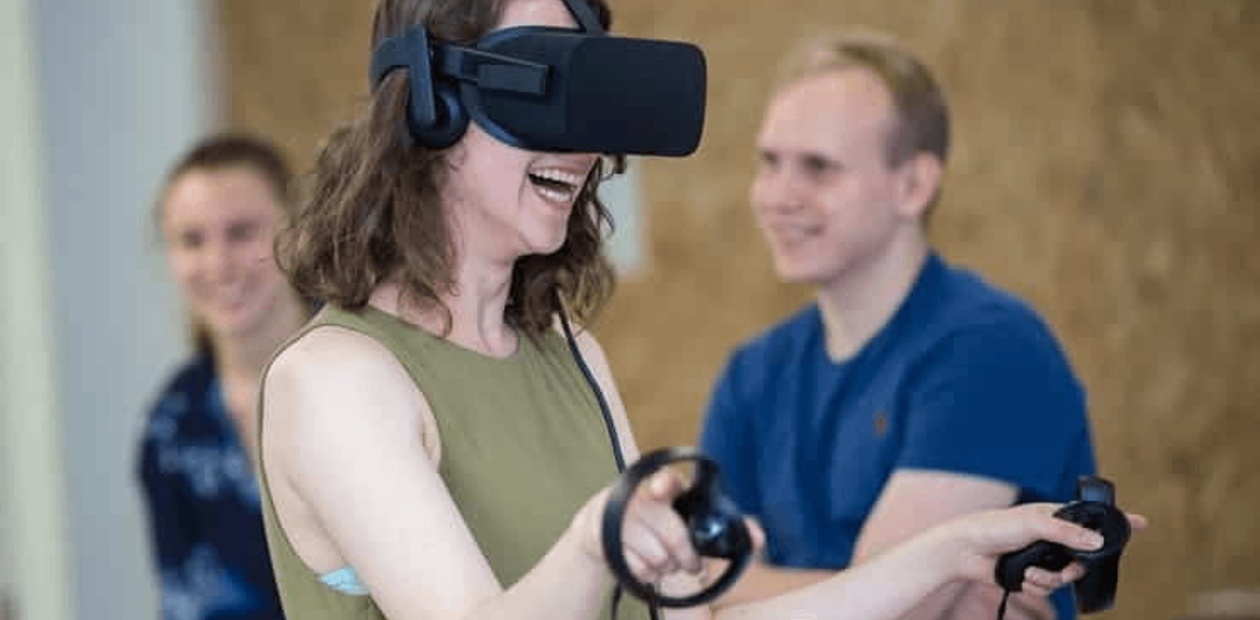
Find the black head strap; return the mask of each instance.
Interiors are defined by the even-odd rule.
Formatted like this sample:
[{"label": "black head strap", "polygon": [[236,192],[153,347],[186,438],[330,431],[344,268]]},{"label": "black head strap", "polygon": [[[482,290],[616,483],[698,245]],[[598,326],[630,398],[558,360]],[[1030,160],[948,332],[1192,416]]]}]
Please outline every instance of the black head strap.
[{"label": "black head strap", "polygon": [[439,68],[439,74],[474,84],[482,91],[502,91],[541,96],[546,94],[548,77],[550,69],[547,65],[465,47],[453,46],[442,46],[434,51],[435,61]]},{"label": "black head strap", "polygon": [[[451,44],[431,47],[427,28],[411,28],[402,35],[383,38],[372,57],[369,74],[370,86],[373,90],[390,71],[400,68],[407,68],[413,83],[433,83],[435,73],[433,69],[436,63],[440,75],[477,85],[480,89],[506,91],[532,95],[545,95],[549,66]],[[606,34],[596,14],[586,0],[563,0],[582,32],[589,34]],[[416,96],[419,89],[413,86],[411,104],[413,117],[425,124],[436,118],[435,102],[432,97]]]},{"label": "black head strap", "polygon": [[[412,79],[422,84],[434,80],[434,64],[438,67],[438,74],[461,81],[473,83],[483,90],[500,90],[535,95],[545,94],[549,67],[542,64],[456,45],[443,45],[431,49],[427,29],[414,28],[402,35],[384,39],[373,56],[370,71],[371,86],[375,87],[391,71],[398,68],[408,68]],[[423,119],[433,119],[433,104],[431,98],[427,102],[427,115],[418,116]]]},{"label": "black head strap", "polygon": [[426,28],[414,28],[401,35],[383,39],[372,56],[369,74],[371,87],[373,91],[389,72],[395,69],[404,68],[408,70],[411,84],[409,103],[411,117],[423,123],[432,123],[437,115],[434,99],[431,94],[426,96],[421,84],[430,84],[434,81],[429,46],[428,34]]},{"label": "black head strap", "polygon": [[586,0],[564,0],[565,5],[578,23],[580,29],[587,34],[606,34],[597,15]]}]

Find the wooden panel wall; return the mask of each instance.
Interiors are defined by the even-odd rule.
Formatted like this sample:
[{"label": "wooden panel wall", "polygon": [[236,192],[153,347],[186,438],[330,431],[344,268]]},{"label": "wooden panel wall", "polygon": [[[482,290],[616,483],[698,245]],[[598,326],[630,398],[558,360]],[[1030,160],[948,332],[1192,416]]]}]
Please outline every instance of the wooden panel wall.
[{"label": "wooden panel wall", "polygon": [[[692,443],[709,384],[731,346],[805,301],[809,292],[775,283],[745,202],[753,160],[750,148],[774,60],[794,38],[833,26],[864,23],[900,35],[934,66],[951,97],[958,139],[933,233],[944,252],[1032,300],[1056,328],[1089,388],[1103,472],[1117,481],[1121,502],[1152,517],[1155,527],[1132,545],[1123,564],[1119,609],[1103,616],[1126,619],[1172,618],[1196,591],[1260,584],[1260,263],[1252,250],[1260,222],[1260,1],[1018,0],[997,5],[986,0],[790,0],[623,0],[616,5],[618,29],[627,35],[687,38],[705,47],[711,68],[710,114],[702,151],[686,161],[644,161],[650,270],[624,285],[598,327],[644,446]],[[331,122],[347,114],[364,91],[369,3],[330,0],[218,0],[228,123],[273,133],[304,165]]]}]

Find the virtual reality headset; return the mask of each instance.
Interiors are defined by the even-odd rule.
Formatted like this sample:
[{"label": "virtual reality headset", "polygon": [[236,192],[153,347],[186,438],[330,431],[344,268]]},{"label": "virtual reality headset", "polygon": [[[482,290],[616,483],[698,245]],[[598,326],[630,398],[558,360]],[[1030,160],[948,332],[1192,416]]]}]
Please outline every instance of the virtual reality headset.
[{"label": "virtual reality headset", "polygon": [[700,48],[683,42],[608,36],[585,0],[563,0],[579,25],[579,30],[540,26],[520,26],[493,31],[469,46],[433,41],[424,27],[416,27],[398,36],[384,39],[373,52],[370,73],[374,90],[392,70],[407,69],[410,84],[407,119],[410,134],[428,148],[446,148],[460,139],[470,120],[500,141],[522,149],[551,152],[582,152],[629,155],[688,156],[697,148],[703,131],[706,91],[706,62]]}]

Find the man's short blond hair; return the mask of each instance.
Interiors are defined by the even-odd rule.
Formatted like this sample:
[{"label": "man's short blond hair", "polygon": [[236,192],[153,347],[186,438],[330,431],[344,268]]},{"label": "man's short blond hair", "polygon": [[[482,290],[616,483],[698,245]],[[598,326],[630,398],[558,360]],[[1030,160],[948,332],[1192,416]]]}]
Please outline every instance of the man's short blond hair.
[{"label": "man's short blond hair", "polygon": [[837,33],[809,38],[794,47],[779,63],[778,88],[783,88],[802,79],[831,71],[854,68],[868,70],[882,82],[891,96],[895,116],[887,144],[887,156],[890,165],[898,165],[920,153],[930,153],[944,163],[948,153],[950,134],[948,107],[943,93],[927,66],[892,36],[869,29],[851,29]]}]

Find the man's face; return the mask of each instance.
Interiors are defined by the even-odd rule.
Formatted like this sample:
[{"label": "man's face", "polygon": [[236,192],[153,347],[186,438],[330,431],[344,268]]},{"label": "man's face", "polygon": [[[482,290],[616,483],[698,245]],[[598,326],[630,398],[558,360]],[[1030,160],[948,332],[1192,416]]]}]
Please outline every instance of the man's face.
[{"label": "man's face", "polygon": [[909,165],[893,167],[888,162],[888,141],[895,117],[889,92],[877,76],[861,68],[843,68],[807,77],[785,87],[770,100],[757,139],[760,163],[749,196],[759,225],[769,246],[778,276],[786,281],[826,287],[841,283],[846,275],[879,258],[905,226],[918,226],[915,210],[905,205]]}]

